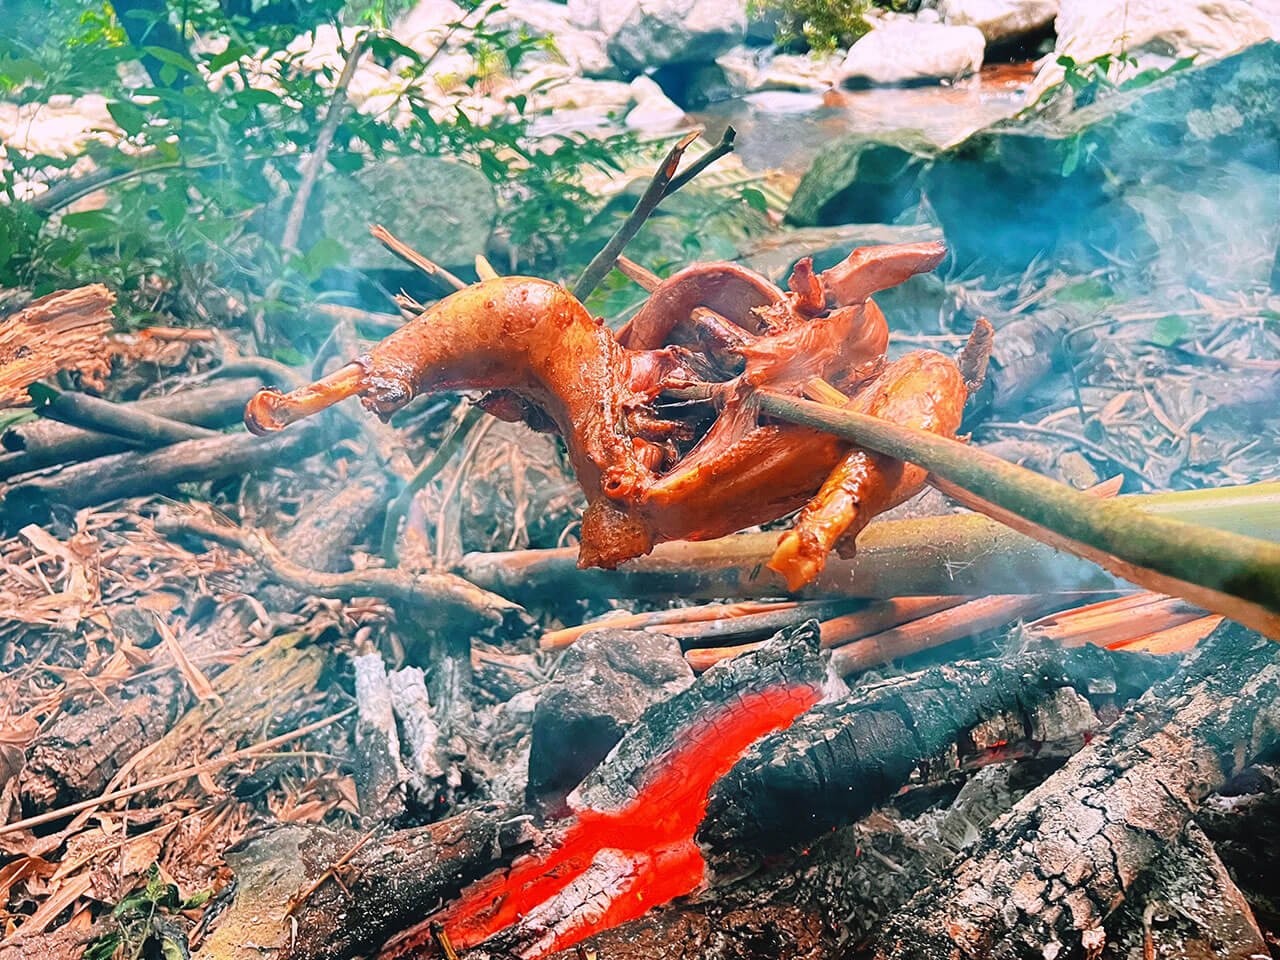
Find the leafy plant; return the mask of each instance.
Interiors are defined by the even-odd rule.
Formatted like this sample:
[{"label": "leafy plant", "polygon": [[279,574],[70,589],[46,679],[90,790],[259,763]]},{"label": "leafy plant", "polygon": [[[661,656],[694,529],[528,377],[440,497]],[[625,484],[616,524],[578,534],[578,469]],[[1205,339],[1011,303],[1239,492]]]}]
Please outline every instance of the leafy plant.
[{"label": "leafy plant", "polygon": [[[526,70],[535,57],[555,57],[553,41],[495,21],[503,6],[493,0],[464,0],[460,17],[440,28],[440,46],[425,52],[401,44],[385,30],[386,4],[307,8],[319,26],[277,16],[243,16],[244,0],[126,0],[113,6],[50,0],[51,22],[75,24],[38,43],[15,36],[0,40],[0,95],[22,104],[41,104],[58,95],[102,94],[119,133],[90,141],[76,156],[56,157],[8,147],[0,170],[0,285],[32,287],[37,294],[91,280],[105,281],[122,295],[122,311],[135,325],[150,321],[158,311],[206,318],[216,304],[242,304],[230,320],[251,319],[257,336],[281,350],[317,337],[298,308],[317,297],[313,285],[328,271],[345,269],[348,238],[319,236],[309,215],[296,250],[282,245],[284,217],[330,107],[340,66],[353,49],[365,49],[386,72],[389,93],[375,111],[347,109],[337,126],[321,178],[355,175],[366,165],[399,156],[440,155],[477,168],[491,182],[500,202],[497,232],[523,268],[532,272],[556,262],[599,206],[581,184],[585,167],[617,168],[630,138],[539,137],[525,94],[513,95],[498,116],[487,116],[477,95]],[[66,172],[86,158],[98,167],[88,183],[106,190],[89,198],[66,192]],[[168,47],[149,42],[148,23],[167,26],[181,42]],[[317,68],[315,46],[325,30],[340,49]],[[55,182],[53,190],[32,199],[30,183]]]},{"label": "leafy plant", "polygon": [[871,0],[748,0],[748,15],[757,19],[775,13],[779,16],[775,39],[779,46],[790,47],[802,41],[812,50],[823,52],[849,47],[871,29],[864,16],[873,4]]},{"label": "leafy plant", "polygon": [[184,911],[200,908],[209,898],[209,892],[204,892],[183,900],[177,887],[162,880],[157,864],[148,869],[146,885],[120,901],[111,912],[112,928],[89,944],[83,956],[87,960],[187,960],[189,953],[185,928],[176,921]]}]

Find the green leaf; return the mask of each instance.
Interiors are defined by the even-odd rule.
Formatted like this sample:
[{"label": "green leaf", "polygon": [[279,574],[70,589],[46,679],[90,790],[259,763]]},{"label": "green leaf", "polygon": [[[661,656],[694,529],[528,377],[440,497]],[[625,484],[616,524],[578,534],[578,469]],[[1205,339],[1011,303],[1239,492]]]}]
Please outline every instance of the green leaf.
[{"label": "green leaf", "polygon": [[107,110],[117,125],[129,136],[135,136],[142,131],[147,122],[146,114],[134,104],[128,101],[115,101],[107,104]]},{"label": "green leaf", "polygon": [[193,74],[198,72],[195,63],[182,54],[164,47],[151,45],[143,48],[145,52],[163,64],[173,67],[178,70]]},{"label": "green leaf", "polygon": [[318,241],[307,254],[305,259],[307,271],[316,277],[325,269],[348,262],[349,256],[346,247],[338,240],[326,237]]},{"label": "green leaf", "polygon": [[1188,321],[1180,315],[1168,315],[1156,321],[1151,338],[1152,342],[1160,346],[1167,347],[1188,336],[1191,331]]},{"label": "green leaf", "polygon": [[212,894],[212,890],[208,889],[195,894],[182,902],[180,910],[184,911],[198,908],[204,905],[210,898]]},{"label": "green leaf", "polygon": [[189,952],[185,949],[185,945],[176,938],[169,936],[164,936],[161,941],[161,949],[164,960],[189,960]]},{"label": "green leaf", "polygon": [[215,72],[237,61],[252,52],[248,47],[241,44],[231,43],[227,49],[211,58],[208,63],[209,72]]},{"label": "green leaf", "polygon": [[113,231],[117,225],[115,220],[108,214],[101,210],[91,210],[67,214],[63,216],[61,222],[64,227],[75,230],[104,231]]},{"label": "green leaf", "polygon": [[742,199],[748,206],[757,211],[763,213],[767,212],[768,206],[766,197],[759,189],[747,187],[743,189],[741,193]]}]

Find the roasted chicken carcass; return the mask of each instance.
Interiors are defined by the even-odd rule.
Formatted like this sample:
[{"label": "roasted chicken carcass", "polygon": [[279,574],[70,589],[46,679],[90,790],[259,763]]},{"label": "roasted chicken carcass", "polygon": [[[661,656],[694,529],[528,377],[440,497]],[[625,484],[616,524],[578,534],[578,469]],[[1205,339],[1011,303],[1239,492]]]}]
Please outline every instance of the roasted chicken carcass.
[{"label": "roasted chicken carcass", "polygon": [[[245,422],[256,433],[275,430],[354,394],[384,418],[422,392],[475,389],[492,391],[483,403],[492,414],[560,432],[589,503],[582,525],[579,565],[612,568],[666,540],[714,538],[802,510],[769,564],[796,590],[818,575],[831,548],[850,553],[855,536],[873,516],[914,494],[925,480],[923,470],[858,448],[821,431],[761,418],[754,396],[759,387],[800,394],[817,387],[862,412],[954,437],[968,391],[954,360],[932,351],[917,351],[886,364],[887,325],[870,295],[937,266],[946,253],[941,243],[922,243],[860,248],[831,270],[816,275],[809,260],[800,260],[784,292],[761,275],[735,264],[694,264],[660,283],[630,323],[616,336],[561,286],[542,280],[518,276],[485,280],[445,298],[365,354],[320,380],[287,394],[263,390],[246,407]],[[688,410],[705,404],[666,404],[666,394],[698,388],[720,406],[709,426]]]}]

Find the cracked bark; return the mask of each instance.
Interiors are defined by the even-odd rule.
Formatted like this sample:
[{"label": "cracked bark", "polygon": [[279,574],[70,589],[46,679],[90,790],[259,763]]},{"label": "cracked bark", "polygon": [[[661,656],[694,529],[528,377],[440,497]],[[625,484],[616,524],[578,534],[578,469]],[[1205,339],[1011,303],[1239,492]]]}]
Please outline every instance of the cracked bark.
[{"label": "cracked bark", "polygon": [[[1012,808],[947,875],[918,894],[885,928],[876,955],[880,960],[1075,957],[1123,956],[1123,937],[1133,921],[1126,906],[1159,879],[1162,858],[1187,835],[1187,824],[1204,799],[1280,738],[1280,646],[1233,623],[1224,623],[1174,677],[1156,686],[1128,709],[1110,730]],[[1221,884],[1208,897],[1224,897]]]},{"label": "cracked bark", "polygon": [[[1136,696],[1168,672],[1168,665],[1152,657],[1117,654],[1091,646],[1068,649],[1050,647],[998,660],[967,662],[938,667],[856,689],[848,699],[819,705],[783,731],[760,740],[711,791],[706,818],[698,838],[716,869],[743,869],[743,859],[777,852],[864,817],[903,787],[919,765],[958,743],[982,724],[998,723],[1001,740],[1028,741],[1046,725],[1040,715],[1059,708],[1059,692],[1069,688],[1082,693],[1119,694],[1122,701]],[[1098,721],[1086,708],[1092,726]]]}]

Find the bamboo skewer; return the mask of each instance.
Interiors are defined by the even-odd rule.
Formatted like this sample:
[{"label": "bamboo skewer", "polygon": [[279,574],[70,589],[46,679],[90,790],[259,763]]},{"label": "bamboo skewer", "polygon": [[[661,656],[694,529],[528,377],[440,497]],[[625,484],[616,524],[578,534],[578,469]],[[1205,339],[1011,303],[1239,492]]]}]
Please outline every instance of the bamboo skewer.
[{"label": "bamboo skewer", "polygon": [[836,673],[843,676],[864,671],[951,641],[1003,625],[1020,618],[1041,614],[1071,602],[1065,594],[1036,594],[1032,595],[997,595],[980,598],[892,628],[836,648],[832,653],[831,664]]},{"label": "bamboo skewer", "polygon": [[961,503],[1056,548],[1084,557],[1123,579],[1159,592],[1181,596],[1208,610],[1222,614],[1274,638],[1280,638],[1280,544],[1142,513],[1126,507],[1121,500],[1100,500],[998,458],[982,450],[859,413],[764,390],[758,393],[762,410],[770,416],[827,431],[878,452],[918,464],[933,473],[932,483]]}]

